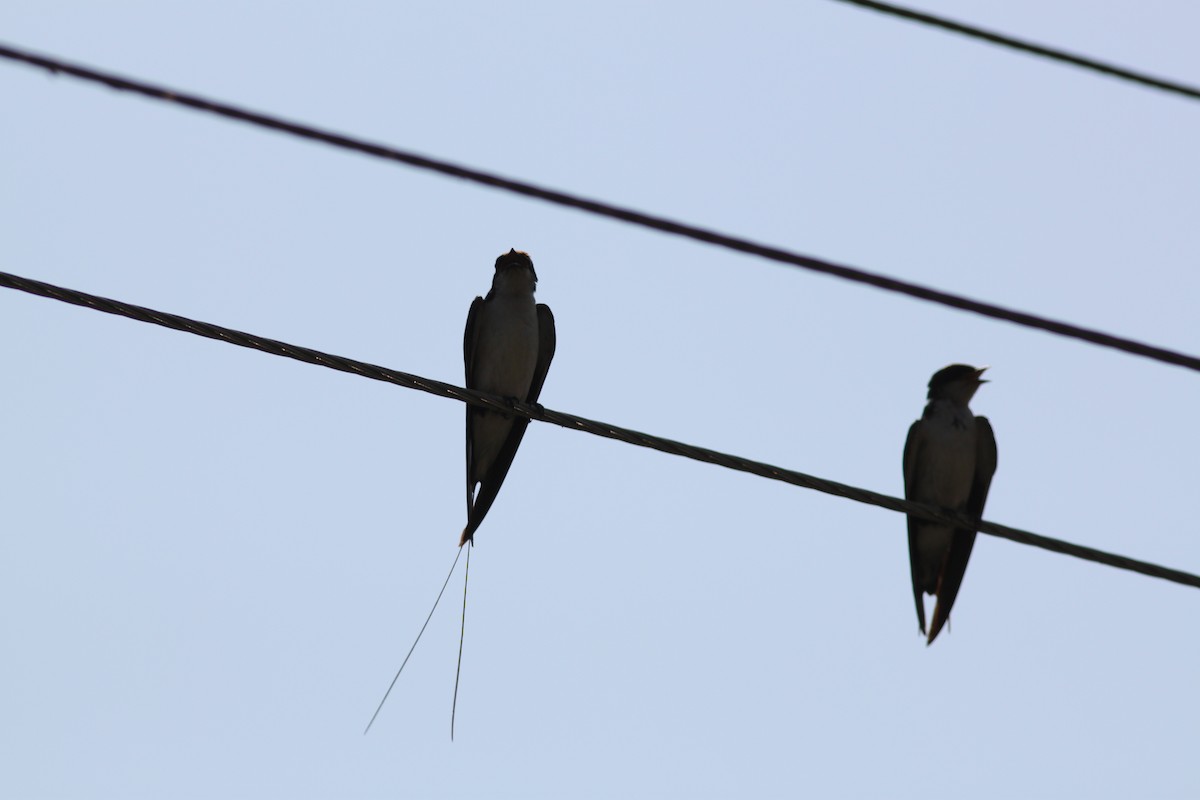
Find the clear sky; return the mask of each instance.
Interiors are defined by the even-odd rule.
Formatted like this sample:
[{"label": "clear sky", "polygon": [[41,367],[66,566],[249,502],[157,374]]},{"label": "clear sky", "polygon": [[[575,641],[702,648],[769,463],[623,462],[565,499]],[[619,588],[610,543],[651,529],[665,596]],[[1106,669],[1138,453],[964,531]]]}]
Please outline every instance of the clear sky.
[{"label": "clear sky", "polygon": [[[535,422],[474,549],[456,741],[448,740],[462,569],[369,737],[361,732],[446,575],[463,522],[463,405],[454,402],[6,290],[0,292],[5,385],[0,443],[0,797],[1016,797],[1197,797],[1197,740],[1200,592],[981,536],[948,631],[927,649],[912,609],[904,518],[897,514]],[[953,361],[993,366],[972,407],[992,420],[1001,452],[987,518],[1195,572],[1199,378],[1195,373],[610,222],[7,64],[0,64],[0,269],[460,384],[462,330],[471,299],[489,288],[494,258],[511,247],[529,250],[558,324],[558,351],[541,399],[548,406],[897,495],[901,452],[932,372]],[[769,3],[557,3],[71,2],[7,0],[0,7],[0,40],[914,281],[1198,353],[1200,104],[822,0]],[[1194,2],[925,2],[923,8],[1177,79],[1200,83]]]}]

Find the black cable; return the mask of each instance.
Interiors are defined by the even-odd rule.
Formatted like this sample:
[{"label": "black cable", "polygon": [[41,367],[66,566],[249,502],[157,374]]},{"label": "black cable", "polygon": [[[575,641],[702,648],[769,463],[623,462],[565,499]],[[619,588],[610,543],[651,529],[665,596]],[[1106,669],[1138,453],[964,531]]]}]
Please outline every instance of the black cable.
[{"label": "black cable", "polygon": [[1185,84],[1158,78],[1086,57],[1047,47],[926,13],[874,0],[834,0],[840,2],[858,6],[911,21],[948,30],[995,44],[1075,66],[1156,89],[1177,94],[1195,100],[1200,98],[1200,89]]},{"label": "black cable", "polygon": [[[504,398],[254,335],[1,272],[0,286],[269,353],[465,402],[474,405],[700,461],[915,516],[922,519],[970,528],[973,522],[961,513],[913,502],[763,463],[524,403],[508,401]],[[1200,576],[985,521],[977,527],[980,532],[1028,545],[1200,589]]]},{"label": "black cable", "polygon": [[49,70],[181,105],[342,148],[424,169],[633,224],[894,292],[908,296],[1115,349],[1135,355],[1200,371],[1199,357],[1011,309],[806,256],[664,218],[549,189],[308,126],[191,95],[74,65],[0,45],[0,57],[32,64]]}]

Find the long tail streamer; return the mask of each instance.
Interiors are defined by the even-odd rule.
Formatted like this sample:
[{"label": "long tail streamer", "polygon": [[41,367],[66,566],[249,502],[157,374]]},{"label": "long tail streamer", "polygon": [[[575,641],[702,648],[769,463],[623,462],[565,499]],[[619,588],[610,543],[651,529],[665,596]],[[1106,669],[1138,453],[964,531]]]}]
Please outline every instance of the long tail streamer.
[{"label": "long tail streamer", "polygon": [[[368,733],[413,653],[432,617],[448,585],[462,553],[462,548],[459,548],[458,553],[427,617],[411,647],[401,665],[397,671],[384,695],[364,731],[364,736]],[[460,643],[460,663],[461,661],[461,641]]]},{"label": "long tail streamer", "polygon": [[[454,730],[459,682],[465,633],[465,622],[467,591],[467,585],[469,574],[470,550],[468,551],[464,574],[464,586],[462,616],[462,620],[460,632],[460,642],[452,707],[451,730],[451,742],[454,738]],[[473,540],[467,543],[468,548],[473,548]]]}]

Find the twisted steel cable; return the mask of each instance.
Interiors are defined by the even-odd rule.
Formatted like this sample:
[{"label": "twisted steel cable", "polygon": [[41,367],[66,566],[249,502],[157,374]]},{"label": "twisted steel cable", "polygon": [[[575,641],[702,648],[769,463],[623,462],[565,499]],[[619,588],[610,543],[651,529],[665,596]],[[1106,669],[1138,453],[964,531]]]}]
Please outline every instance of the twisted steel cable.
[{"label": "twisted steel cable", "polygon": [[[933,521],[971,528],[973,521],[961,513],[902,499],[764,463],[545,408],[540,405],[509,401],[505,398],[259,336],[10,274],[0,272],[0,286],[292,359],[519,416],[743,472]],[[1189,586],[1200,588],[1198,575],[1142,561],[983,520],[977,527],[980,532],[1050,551]]]}]

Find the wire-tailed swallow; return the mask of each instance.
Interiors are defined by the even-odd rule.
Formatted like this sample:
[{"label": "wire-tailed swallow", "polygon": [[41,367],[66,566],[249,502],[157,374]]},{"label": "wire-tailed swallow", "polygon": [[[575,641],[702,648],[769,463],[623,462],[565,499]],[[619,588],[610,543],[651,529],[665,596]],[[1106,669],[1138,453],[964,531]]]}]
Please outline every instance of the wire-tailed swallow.
[{"label": "wire-tailed swallow", "polygon": [[[465,381],[468,388],[531,403],[536,402],[544,383],[556,346],[554,318],[549,307],[534,300],[537,278],[532,261],[527,253],[511,249],[496,260],[492,287],[485,298],[477,297],[471,305],[464,336]],[[528,420],[468,405],[466,411],[466,480],[468,519],[460,540],[460,546],[470,541],[492,505],[505,478],[528,425]]]},{"label": "wire-tailed swallow", "polygon": [[[529,254],[512,250],[496,259],[492,288],[485,298],[476,297],[470,308],[464,335],[465,382],[468,388],[530,403],[537,402],[555,351],[555,324],[549,306],[533,302],[537,279]],[[418,644],[455,570],[464,544],[470,541],[493,503],[509,469],[527,427],[528,420],[469,405],[466,410],[466,474],[468,519],[460,540],[458,553],[423,625],[363,733],[369,731]],[[464,642],[461,637],[451,719],[452,741]],[[462,632],[465,636],[466,586],[471,554],[468,547],[464,580]]]},{"label": "wire-tailed swallow", "polygon": [[[955,364],[936,372],[929,381],[928,401],[921,419],[911,425],[904,450],[903,465],[906,499],[964,512],[977,523],[980,519],[997,462],[997,446],[988,418],[974,416],[967,405],[982,383],[981,374],[987,369]],[[908,528],[912,584],[921,633],[926,633],[923,593],[935,594],[936,602],[927,640],[930,645],[947,621],[963,579],[976,534],[975,528],[958,528],[908,517]]]}]

